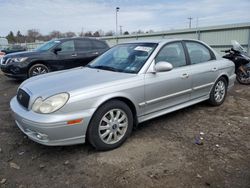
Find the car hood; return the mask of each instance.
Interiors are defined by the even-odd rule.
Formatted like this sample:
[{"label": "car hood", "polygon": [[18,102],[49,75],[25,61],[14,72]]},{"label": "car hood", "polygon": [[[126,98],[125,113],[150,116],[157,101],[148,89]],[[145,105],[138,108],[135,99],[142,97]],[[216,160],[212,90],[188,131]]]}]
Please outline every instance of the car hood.
[{"label": "car hood", "polygon": [[78,68],[55,72],[33,77],[23,82],[20,87],[29,92],[33,97],[37,97],[41,96],[41,97],[45,98],[58,93],[67,92],[72,96],[76,95],[83,91],[85,92],[90,91],[97,90],[101,88],[115,86],[113,85],[121,84],[121,82],[128,82],[127,78],[128,79],[132,78],[136,76],[136,74],[132,74],[102,70],[98,69],[94,69],[85,67],[80,67]]},{"label": "car hood", "polygon": [[5,58],[9,58],[24,57],[31,57],[39,55],[41,55],[41,52],[33,51],[24,51],[22,52],[16,52],[5,55]]}]

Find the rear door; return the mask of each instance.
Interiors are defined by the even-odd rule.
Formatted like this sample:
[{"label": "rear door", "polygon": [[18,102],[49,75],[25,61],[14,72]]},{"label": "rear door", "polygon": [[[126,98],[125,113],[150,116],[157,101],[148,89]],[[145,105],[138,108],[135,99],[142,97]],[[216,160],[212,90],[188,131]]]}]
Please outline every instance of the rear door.
[{"label": "rear door", "polygon": [[74,40],[68,40],[64,42],[62,42],[59,46],[58,44],[57,48],[61,48],[61,51],[59,51],[54,55],[56,56],[52,64],[52,66],[55,66],[57,70],[68,69],[68,68],[72,68],[76,66],[77,54],[76,50],[75,49],[75,45]]},{"label": "rear door", "polygon": [[187,65],[185,52],[183,46],[181,42],[174,42],[165,45],[158,54],[155,59],[155,64],[161,61],[169,62],[175,67],[171,70],[166,72],[148,73],[145,76],[145,103],[146,105],[145,110],[145,114],[147,114],[162,110],[186,102],[190,99],[192,89],[191,88],[191,79],[189,75],[189,65]]},{"label": "rear door", "polygon": [[191,65],[190,66],[190,75],[192,79],[192,87],[193,91],[190,99],[194,99],[202,97],[208,95],[219,73],[218,67],[218,63],[216,60],[215,56],[211,50],[203,44],[195,41],[185,41],[185,45],[187,49]]},{"label": "rear door", "polygon": [[86,39],[76,39],[75,42],[77,54],[77,65],[80,66],[84,66],[86,65],[95,58],[99,55],[99,53],[95,51],[95,50],[91,41],[92,40]]},{"label": "rear door", "polygon": [[100,55],[109,49],[109,47],[104,41],[96,40],[92,40],[92,41],[94,52],[98,57]]}]

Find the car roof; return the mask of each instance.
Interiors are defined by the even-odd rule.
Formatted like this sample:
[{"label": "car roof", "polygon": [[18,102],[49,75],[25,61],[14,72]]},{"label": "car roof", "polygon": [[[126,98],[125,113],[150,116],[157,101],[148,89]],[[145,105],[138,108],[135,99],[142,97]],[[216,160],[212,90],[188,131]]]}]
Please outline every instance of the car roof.
[{"label": "car roof", "polygon": [[132,43],[156,43],[160,44],[165,43],[176,41],[181,41],[185,40],[199,42],[203,43],[201,42],[203,41],[193,39],[189,39],[175,38],[171,38],[167,39],[155,39],[143,40],[139,40],[127,41],[119,44]]},{"label": "car roof", "polygon": [[95,39],[97,38],[85,37],[74,37],[70,38],[56,38],[51,40],[65,41],[74,39],[75,40],[87,40],[85,39],[90,40],[102,41],[104,40]]}]

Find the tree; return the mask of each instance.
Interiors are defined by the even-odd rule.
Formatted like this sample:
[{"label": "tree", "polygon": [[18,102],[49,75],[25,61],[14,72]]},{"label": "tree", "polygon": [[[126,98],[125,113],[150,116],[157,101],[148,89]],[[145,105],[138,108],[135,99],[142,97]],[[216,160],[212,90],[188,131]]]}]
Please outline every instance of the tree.
[{"label": "tree", "polygon": [[51,39],[55,38],[59,38],[62,37],[62,33],[59,31],[53,30],[55,31],[50,32],[49,37]]},{"label": "tree", "polygon": [[25,36],[21,34],[21,33],[18,29],[16,36],[16,42],[21,43],[25,42]]},{"label": "tree", "polygon": [[97,31],[93,33],[93,36],[96,37],[100,37],[99,31]]},{"label": "tree", "polygon": [[104,31],[100,29],[99,28],[98,32],[100,36],[104,36]]},{"label": "tree", "polygon": [[129,33],[130,32],[126,31],[122,34],[127,35],[129,35]]},{"label": "tree", "polygon": [[105,36],[113,36],[114,34],[114,32],[113,31],[109,31],[105,33]]},{"label": "tree", "polygon": [[27,41],[30,42],[35,42],[36,39],[41,35],[38,31],[37,29],[31,29],[27,31]]},{"label": "tree", "polygon": [[16,41],[16,39],[12,31],[10,31],[10,32],[6,37],[9,43],[15,43]]},{"label": "tree", "polygon": [[71,38],[76,36],[77,35],[73,32],[69,32],[71,31],[65,33],[65,35],[66,37]]},{"label": "tree", "polygon": [[85,36],[88,37],[92,37],[93,36],[91,31],[89,31],[85,33]]}]

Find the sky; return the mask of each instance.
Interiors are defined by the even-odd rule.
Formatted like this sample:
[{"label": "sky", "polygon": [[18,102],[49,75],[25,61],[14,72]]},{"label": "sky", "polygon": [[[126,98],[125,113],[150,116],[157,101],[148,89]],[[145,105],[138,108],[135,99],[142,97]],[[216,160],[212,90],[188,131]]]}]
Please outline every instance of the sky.
[{"label": "sky", "polygon": [[116,13],[115,11],[116,7],[120,7],[118,14],[118,26],[122,26],[122,31],[129,31],[129,32],[141,30],[146,31],[150,30],[157,31],[162,31],[175,29],[188,28],[189,24],[188,17],[192,17],[192,27],[197,27],[237,23],[250,22],[250,0],[240,0],[236,1],[228,0],[0,0],[0,36],[5,36],[12,30],[15,34],[19,29],[23,35],[30,29],[36,29],[43,34],[47,34],[54,30],[58,30],[62,32],[72,31],[77,33],[90,31],[103,30],[104,32],[116,30]]}]

